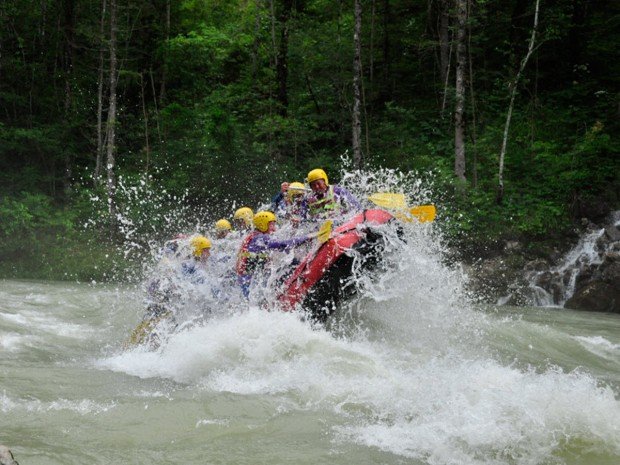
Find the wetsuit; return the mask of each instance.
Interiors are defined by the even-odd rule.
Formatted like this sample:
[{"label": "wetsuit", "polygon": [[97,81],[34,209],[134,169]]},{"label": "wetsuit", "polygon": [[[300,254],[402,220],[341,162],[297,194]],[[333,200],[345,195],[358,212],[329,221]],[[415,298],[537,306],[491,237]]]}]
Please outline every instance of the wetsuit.
[{"label": "wetsuit", "polygon": [[343,187],[335,185],[330,185],[325,193],[322,194],[312,193],[303,199],[301,209],[302,215],[307,219],[316,219],[321,220],[331,218],[353,211],[363,210],[361,204],[348,190]]},{"label": "wetsuit", "polygon": [[243,294],[247,298],[249,294],[249,288],[253,275],[264,268],[270,257],[269,252],[272,250],[286,250],[299,245],[309,240],[309,236],[304,236],[293,238],[286,240],[280,240],[273,238],[270,234],[257,231],[253,231],[244,240],[239,251],[236,267],[238,278]]}]

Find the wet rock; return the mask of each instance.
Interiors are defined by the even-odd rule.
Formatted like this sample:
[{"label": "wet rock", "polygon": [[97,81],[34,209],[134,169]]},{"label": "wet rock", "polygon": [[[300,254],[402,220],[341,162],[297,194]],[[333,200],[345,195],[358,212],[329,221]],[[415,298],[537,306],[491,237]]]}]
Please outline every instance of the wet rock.
[{"label": "wet rock", "polygon": [[620,313],[620,289],[602,281],[594,281],[589,283],[578,291],[566,302],[565,307],[570,309],[591,311]]},{"label": "wet rock", "polygon": [[535,285],[545,290],[552,296],[554,304],[560,303],[563,297],[564,283],[564,276],[556,272],[547,271],[540,274],[537,279]]},{"label": "wet rock", "polygon": [[522,248],[523,248],[521,243],[517,241],[507,241],[505,244],[504,248],[504,252],[509,253],[521,252]]},{"label": "wet rock", "polygon": [[620,288],[620,252],[607,252],[604,256],[603,261],[600,266],[599,269],[602,281],[616,287]]},{"label": "wet rock", "polygon": [[591,282],[597,270],[597,265],[589,265],[583,267],[579,272],[576,278],[575,289],[578,290],[582,288],[590,282]]},{"label": "wet rock", "polygon": [[613,225],[610,225],[605,228],[605,235],[610,241],[615,242],[620,241],[620,231],[617,226]]},{"label": "wet rock", "polygon": [[526,271],[542,271],[549,268],[549,264],[547,260],[541,258],[529,261],[525,264],[524,269]]},{"label": "wet rock", "polygon": [[480,261],[472,265],[470,272],[469,289],[489,302],[495,302],[502,297],[509,293],[509,286],[514,285],[523,285],[522,270],[523,263],[520,268],[513,265],[514,257],[496,257],[489,259]]},{"label": "wet rock", "polygon": [[17,461],[15,460],[13,455],[9,448],[5,446],[1,445],[0,446],[0,465],[19,465]]}]

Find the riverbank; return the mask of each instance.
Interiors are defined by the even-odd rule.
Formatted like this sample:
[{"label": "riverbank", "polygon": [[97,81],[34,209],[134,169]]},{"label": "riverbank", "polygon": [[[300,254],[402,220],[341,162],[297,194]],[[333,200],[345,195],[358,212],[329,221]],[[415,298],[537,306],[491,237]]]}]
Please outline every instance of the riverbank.
[{"label": "riverbank", "polygon": [[484,302],[516,305],[559,306],[580,310],[620,313],[620,212],[616,210],[595,223],[585,217],[578,226],[556,240],[533,243],[525,240],[508,240],[494,249],[485,248],[483,254],[466,257],[463,261],[471,293]]},{"label": "riverbank", "polygon": [[[566,306],[573,309],[620,312],[620,228],[612,213],[595,223],[584,218],[581,223],[556,235],[538,239],[513,237],[509,240],[490,240],[483,243],[460,244],[448,260],[461,266],[468,278],[468,289],[473,299],[483,303],[544,306]],[[2,248],[6,251],[0,263],[0,279],[21,279],[90,282],[132,282],[141,280],[141,272],[150,259],[149,251],[141,253],[134,251],[129,258],[120,244],[93,234],[74,230],[64,231],[64,234],[51,234],[49,229],[30,231],[26,238],[19,236],[5,238]]]}]

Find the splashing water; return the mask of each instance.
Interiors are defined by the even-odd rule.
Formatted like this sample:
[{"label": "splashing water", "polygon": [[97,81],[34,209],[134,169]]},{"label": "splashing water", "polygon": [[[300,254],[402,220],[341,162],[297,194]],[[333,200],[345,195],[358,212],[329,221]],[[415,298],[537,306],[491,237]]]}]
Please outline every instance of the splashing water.
[{"label": "splashing water", "polygon": [[[205,392],[280,399],[277,415],[314,412],[330,417],[332,441],[335,445],[352,444],[372,448],[421,463],[440,464],[504,464],[561,463],[584,444],[601,456],[620,456],[620,404],[613,389],[584,371],[567,370],[555,365],[505,365],[492,336],[510,320],[499,321],[474,308],[465,296],[462,273],[443,264],[442,236],[431,224],[405,224],[403,237],[386,230],[385,254],[389,257],[378,273],[364,274],[353,268],[359,295],[341,308],[325,327],[313,325],[294,314],[280,313],[270,299],[267,312],[255,302],[244,305],[242,301],[226,302],[226,311],[173,332],[156,352],[137,348],[96,361],[98,367],[142,377],[169,379]],[[342,181],[361,199],[375,192],[401,192],[404,185],[409,199],[427,202],[433,197],[411,176],[386,170],[371,173],[343,172]],[[278,276],[274,276],[257,295],[263,300]]]},{"label": "splashing water", "polygon": [[[36,307],[51,308],[63,293],[42,292],[50,297],[42,304],[34,300],[18,314],[0,305],[0,330],[9,335],[10,359],[42,357],[30,353],[33,342],[24,336],[36,337],[46,360],[60,351],[66,376],[80,388],[72,392],[40,393],[20,398],[19,381],[10,381],[0,399],[3,418],[48,421],[50,430],[62,422],[61,415],[87,416],[94,427],[77,430],[74,448],[92,447],[100,457],[121,461],[137,456],[136,463],[164,463],[173,456],[182,463],[246,463],[249,456],[256,463],[269,463],[504,464],[616,464],[620,456],[620,352],[620,321],[609,318],[597,325],[586,325],[578,313],[499,313],[502,309],[480,309],[471,304],[464,292],[464,278],[459,269],[445,266],[443,240],[435,224],[407,223],[400,234],[386,227],[385,260],[372,275],[354,266],[354,276],[359,292],[324,325],[316,325],[294,313],[281,313],[269,298],[274,277],[257,287],[248,302],[231,293],[223,302],[213,290],[226,270],[226,260],[212,262],[211,274],[198,286],[183,284],[187,297],[181,305],[179,326],[166,332],[161,345],[152,351],[143,346],[119,349],[142,311],[133,294],[131,306],[127,304],[127,293],[93,304],[92,313],[99,316],[81,322],[91,334],[89,345],[70,330],[50,341]],[[342,180],[360,199],[374,192],[404,192],[412,203],[432,202],[432,193],[417,185],[414,177],[384,170],[371,173],[344,172]],[[61,305],[55,317],[59,324],[71,324],[84,309]],[[110,431],[123,431],[123,437],[138,437],[146,446],[138,448]],[[18,306],[17,290],[0,296]],[[85,378],[106,379],[94,387]],[[281,254],[283,264],[292,256]]]}]

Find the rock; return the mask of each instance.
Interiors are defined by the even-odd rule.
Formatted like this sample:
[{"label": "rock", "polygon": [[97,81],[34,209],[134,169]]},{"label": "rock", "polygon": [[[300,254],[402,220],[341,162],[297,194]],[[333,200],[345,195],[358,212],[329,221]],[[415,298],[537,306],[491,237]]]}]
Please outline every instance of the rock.
[{"label": "rock", "polygon": [[604,256],[603,261],[600,266],[599,270],[602,281],[615,287],[620,288],[620,252],[607,252]]},{"label": "rock", "polygon": [[15,460],[13,455],[9,448],[5,446],[1,445],[0,446],[0,465],[19,465],[17,461]]},{"label": "rock", "polygon": [[578,290],[582,288],[590,282],[593,278],[597,270],[597,265],[590,265],[582,267],[576,278],[575,289]]},{"label": "rock", "polygon": [[508,253],[512,253],[519,252],[522,250],[522,245],[520,242],[516,241],[507,241],[505,244],[504,248],[504,252]]},{"label": "rock", "polygon": [[528,262],[524,265],[524,270],[527,271],[542,271],[549,268],[550,266],[546,259],[539,258],[538,259],[532,260]]},{"label": "rock", "polygon": [[617,226],[613,225],[608,225],[610,226],[605,227],[605,234],[609,239],[610,241],[615,242],[620,241],[620,231]]},{"label": "rock", "polygon": [[593,281],[579,290],[566,302],[565,307],[570,309],[592,311],[620,313],[620,289],[604,282],[600,281]]},{"label": "rock", "polygon": [[470,272],[469,289],[478,295],[484,296],[485,300],[491,302],[495,302],[503,296],[507,295],[509,286],[518,280],[518,268],[514,268],[507,262],[511,260],[500,257],[496,257],[487,260],[483,260],[473,265]]},{"label": "rock", "polygon": [[540,274],[536,280],[535,285],[543,289],[552,295],[554,304],[558,303],[562,300],[563,296],[564,289],[563,280],[563,276],[556,272],[547,271]]}]

